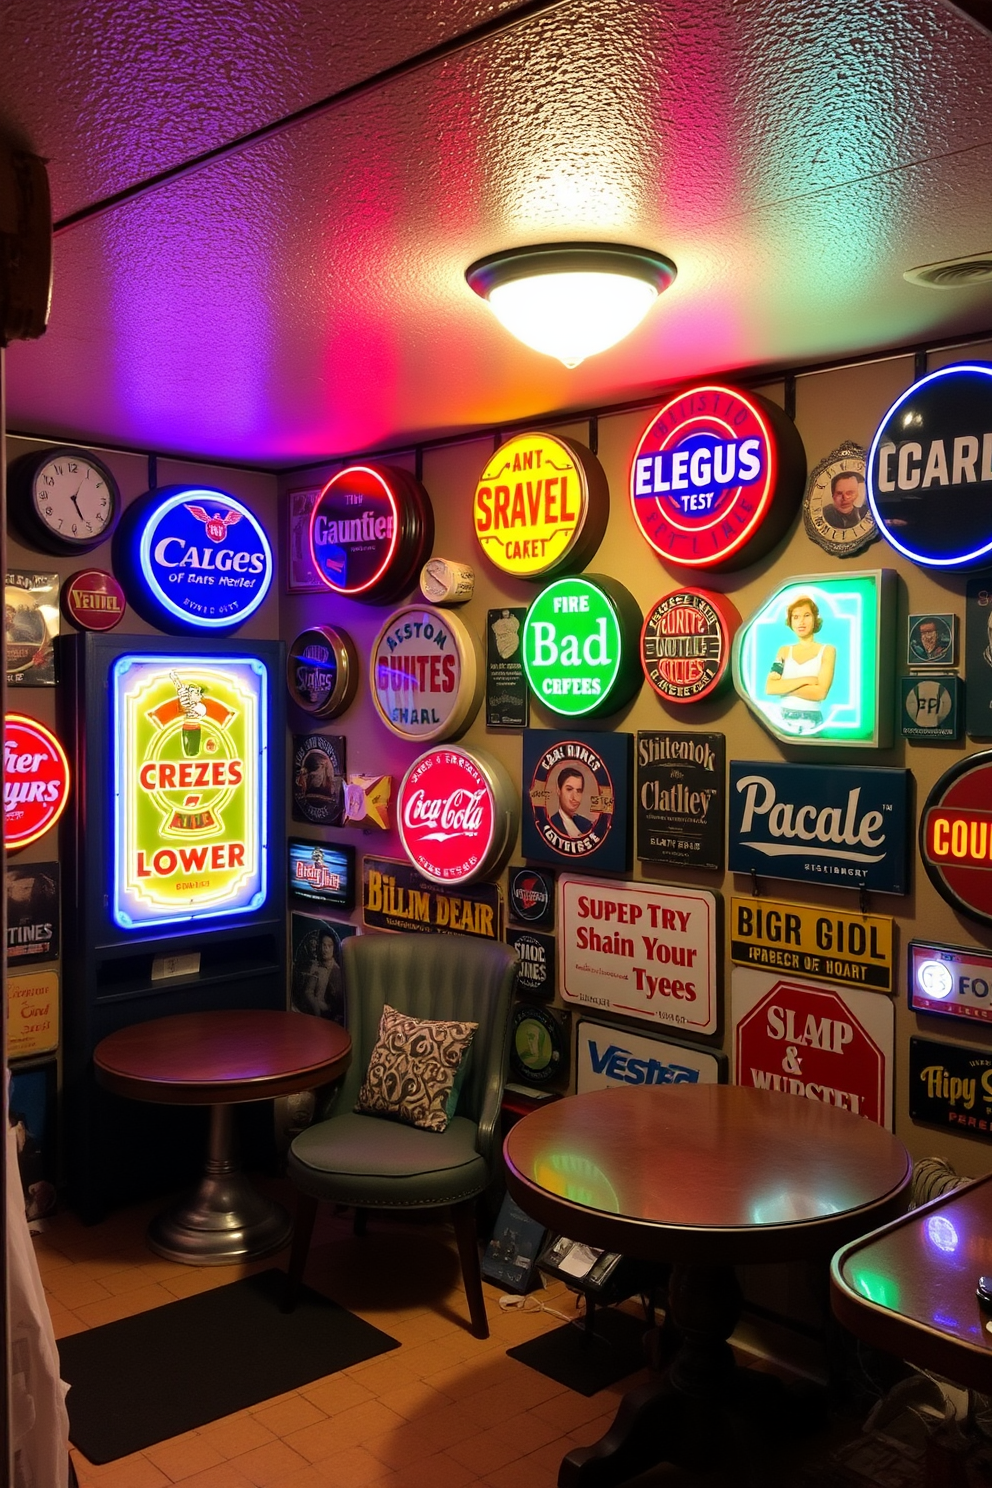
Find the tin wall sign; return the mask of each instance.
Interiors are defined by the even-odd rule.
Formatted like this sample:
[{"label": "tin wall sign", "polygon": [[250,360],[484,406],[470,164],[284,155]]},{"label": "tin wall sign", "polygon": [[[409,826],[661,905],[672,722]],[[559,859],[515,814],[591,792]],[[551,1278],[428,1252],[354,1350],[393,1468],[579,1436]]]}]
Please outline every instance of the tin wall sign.
[{"label": "tin wall sign", "polygon": [[886,413],[873,439],[868,462],[868,501],[882,536],[903,555],[921,566],[955,569],[980,568],[992,552],[992,364],[960,363],[934,370],[908,388]]},{"label": "tin wall sign", "polygon": [[725,741],[723,734],[665,731],[637,732],[635,751],[636,768],[635,785],[638,859],[676,866],[718,870],[723,869],[726,796]]},{"label": "tin wall sign", "polygon": [[620,733],[564,734],[538,729],[524,732],[523,763],[524,788],[522,846],[524,857],[561,866],[582,863],[615,872],[628,872],[632,862],[630,785],[633,735]]},{"label": "tin wall sign", "polygon": [[568,1023],[571,1015],[566,1011],[552,1009],[523,1002],[513,1009],[510,1051],[510,1067],[514,1078],[527,1084],[539,1087],[547,1085],[568,1074]]},{"label": "tin wall sign", "polygon": [[534,931],[508,928],[506,932],[506,942],[517,951],[520,961],[518,980],[518,988],[521,995],[550,999],[554,998],[556,985],[555,937]]},{"label": "tin wall sign", "polygon": [[452,746],[429,750],[414,761],[404,776],[398,792],[397,823],[402,844],[413,866],[430,882],[445,884],[467,883],[499,871],[515,842],[518,828],[517,792],[503,766],[489,755]]},{"label": "tin wall sign", "polygon": [[755,1088],[777,1090],[844,1109],[891,1129],[894,1046],[894,1007],[890,1000],[850,988],[827,988],[757,971],[735,968],[732,974],[732,1011],[734,1030],[734,1083]]},{"label": "tin wall sign", "polygon": [[38,572],[9,568],[5,575],[5,626],[7,687],[54,686],[56,681],[53,640],[59,633],[59,576],[57,572]]},{"label": "tin wall sign", "polygon": [[510,918],[517,923],[539,930],[553,930],[555,922],[555,897],[556,887],[554,874],[544,870],[521,866],[511,868],[508,875],[508,906]]},{"label": "tin wall sign", "polygon": [[992,1139],[992,1051],[981,1050],[972,1045],[960,1045],[911,1036],[909,1077],[910,1083],[909,1109],[911,1118],[952,1129],[957,1134],[977,1137],[986,1141]]},{"label": "tin wall sign", "polygon": [[992,954],[972,947],[957,947],[913,940],[908,947],[908,1001],[912,1011],[971,1020],[984,1024],[992,1023]]},{"label": "tin wall sign", "polygon": [[324,585],[334,593],[372,604],[388,603],[409,589],[430,553],[434,539],[434,515],[427,492],[412,474],[393,466],[370,463],[345,467],[330,478],[314,505],[310,517],[309,540],[313,568]]},{"label": "tin wall sign", "polygon": [[832,556],[843,559],[860,553],[880,536],[867,500],[865,475],[867,451],[854,441],[845,441],[814,468],[808,479],[803,505],[804,526],[808,537]]},{"label": "tin wall sign", "polygon": [[576,1065],[576,1093],[629,1085],[659,1085],[688,1083],[715,1084],[725,1082],[727,1061],[726,1055],[687,1043],[673,1043],[658,1036],[584,1019],[577,1024]]},{"label": "tin wall sign", "polygon": [[523,665],[522,632],[527,613],[526,607],[489,610],[487,614],[486,641],[486,728],[526,728],[529,723],[530,696]]},{"label": "tin wall sign", "polygon": [[907,631],[907,665],[914,670],[930,668],[943,669],[955,667],[958,663],[957,650],[957,637],[958,623],[957,616],[952,613],[928,612],[908,615]]},{"label": "tin wall sign", "polygon": [[6,987],[7,1003],[6,1058],[12,1059],[43,1054],[58,1048],[60,1023],[59,977],[57,969],[46,968],[32,971],[8,974]]},{"label": "tin wall sign", "polygon": [[327,625],[308,627],[296,636],[287,654],[287,685],[292,702],[302,711],[317,719],[330,719],[344,712],[353,700],[358,685],[359,673],[357,653],[351,637],[345,632]]},{"label": "tin wall sign", "polygon": [[882,992],[893,991],[893,919],[761,898],[733,898],[731,904],[730,955],[734,962],[755,969],[789,973],[805,979],[854,986]]},{"label": "tin wall sign", "polygon": [[725,596],[709,591],[687,588],[674,591],[662,597],[646,615],[640,638],[640,660],[645,677],[663,701],[678,705],[700,701],[718,691],[729,672],[732,641],[740,622],[740,616],[735,607]]},{"label": "tin wall sign", "polygon": [[488,461],[476,488],[473,511],[475,534],[485,555],[498,568],[517,578],[534,579],[583,570],[601,543],[609,513],[609,493],[605,473],[591,450],[575,441],[535,431],[513,436],[498,447]]},{"label": "tin wall sign", "polygon": [[730,761],[729,871],[772,877],[905,894],[909,883],[907,824],[910,820],[909,771],[899,769],[801,765],[762,761]]},{"label": "tin wall sign", "polygon": [[8,864],[6,871],[7,925],[6,957],[8,968],[15,969],[25,964],[58,959],[60,946],[60,864],[56,861],[37,861],[29,863]]},{"label": "tin wall sign", "polygon": [[992,924],[992,749],[965,757],[944,773],[931,790],[920,818],[919,841],[920,853],[929,878],[942,897],[957,910],[983,923]]},{"label": "tin wall sign", "polygon": [[900,729],[903,737],[915,742],[928,743],[958,739],[961,727],[963,685],[956,673],[943,676],[932,675],[900,678],[901,711],[900,716]]},{"label": "tin wall sign", "polygon": [[883,747],[891,741],[892,626],[894,610],[894,574],[890,571],[801,576],[776,590],[741,627],[734,644],[733,672],[736,691],[775,738],[790,743]]},{"label": "tin wall sign", "polygon": [[124,617],[126,606],[124,591],[112,574],[100,569],[84,569],[72,574],[63,584],[61,594],[61,606],[64,615],[71,623],[82,629],[99,632],[109,631],[117,626]]},{"label": "tin wall sign", "polygon": [[292,770],[292,814],[294,819],[317,825],[336,826],[342,824],[344,807],[344,779],[346,772],[346,741],[344,736],[315,733],[294,736]]},{"label": "tin wall sign", "polygon": [[637,447],[631,469],[630,495],[635,521],[649,545],[669,564],[697,569],[738,569],[764,555],[784,536],[801,497],[806,474],[805,450],[794,424],[781,409],[760,396],[729,387],[708,385],[689,388],[667,402],[648,426]]},{"label": "tin wall sign", "polygon": [[4,791],[5,843],[7,851],[15,851],[37,840],[58,821],[67,803],[70,785],[70,770],[65,752],[54,734],[38,721],[17,713],[7,713],[4,726]]},{"label": "tin wall sign", "polygon": [[965,641],[967,680],[966,707],[966,731],[969,736],[979,739],[992,739],[992,572],[971,578],[966,585],[966,620]]},{"label": "tin wall sign", "polygon": [[455,737],[471,723],[480,705],[484,678],[480,642],[454,613],[416,604],[392,613],[373,642],[370,665],[372,698],[380,718],[396,736],[418,743]]},{"label": "tin wall sign", "polygon": [[365,925],[374,929],[428,933],[459,933],[497,940],[502,938],[502,899],[499,887],[493,884],[460,885],[449,890],[438,887],[425,878],[409,863],[367,856],[363,859],[363,917]]},{"label": "tin wall sign", "polygon": [[566,717],[600,716],[616,711],[632,698],[642,682],[638,659],[638,639],[643,619],[633,596],[617,581],[601,575],[585,575],[554,580],[534,601],[528,610],[523,633],[523,664],[530,688],[548,710]]},{"label": "tin wall sign", "polygon": [[264,527],[247,504],[218,489],[170,485],[149,492],[127,508],[115,534],[115,553],[130,603],[146,621],[170,633],[224,633],[236,629],[258,610],[270,589],[274,568],[272,551]]},{"label": "tin wall sign", "polygon": [[717,896],[709,891],[641,882],[587,879],[565,874],[559,880],[559,916],[560,988],[562,999],[673,1026],[701,1035],[716,1031],[719,1015],[717,988]]}]

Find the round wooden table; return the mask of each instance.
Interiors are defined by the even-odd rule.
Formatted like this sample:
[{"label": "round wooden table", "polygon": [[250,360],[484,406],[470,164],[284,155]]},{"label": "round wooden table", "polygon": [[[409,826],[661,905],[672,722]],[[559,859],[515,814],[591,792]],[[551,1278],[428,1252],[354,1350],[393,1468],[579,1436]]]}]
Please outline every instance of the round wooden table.
[{"label": "round wooden table", "polygon": [[197,1188],[175,1207],[158,1216],[149,1227],[148,1243],[156,1253],[176,1261],[201,1265],[256,1259],[280,1249],[289,1239],[293,1222],[284,1208],[258,1194],[237,1165],[232,1104],[269,1099],[330,1083],[346,1071],[351,1055],[351,1038],[338,1024],[302,1013],[273,1010],[223,1010],[175,1015],[122,1028],[102,1040],[94,1052],[97,1082],[116,1094],[148,1102],[211,1106],[205,1171]]},{"label": "round wooden table", "polygon": [[912,1161],[900,1141],[879,1126],[839,1109],[790,1095],[735,1086],[685,1084],[603,1090],[563,1099],[521,1119],[504,1142],[508,1191],[521,1208],[548,1227],[586,1244],[636,1258],[673,1263],[666,1322],[677,1331],[679,1347],[664,1377],[627,1395],[609,1432],[592,1446],[567,1454],[558,1477],[562,1487],[618,1483],[661,1461],[704,1467],[729,1449],[724,1407],[754,1404],[752,1396],[782,1390],[771,1377],[736,1368],[728,1340],[740,1316],[741,1298],[733,1264],[826,1259],[839,1247],[906,1210]]}]

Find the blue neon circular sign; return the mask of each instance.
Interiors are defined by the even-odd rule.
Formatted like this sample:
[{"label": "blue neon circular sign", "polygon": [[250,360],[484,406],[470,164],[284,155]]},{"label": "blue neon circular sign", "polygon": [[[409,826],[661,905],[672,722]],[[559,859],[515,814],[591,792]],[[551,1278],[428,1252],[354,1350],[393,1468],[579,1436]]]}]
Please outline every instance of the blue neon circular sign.
[{"label": "blue neon circular sign", "polygon": [[153,623],[168,631],[229,632],[242,624],[262,604],[273,579],[273,554],[265,532],[254,513],[241,501],[218,489],[172,485],[149,493],[126,512],[124,531],[127,544],[125,571],[131,603]]},{"label": "blue neon circular sign", "polygon": [[912,385],[890,408],[874,436],[866,469],[868,501],[880,534],[908,559],[923,566],[962,569],[983,566],[992,556],[992,364],[962,363],[938,369]]}]

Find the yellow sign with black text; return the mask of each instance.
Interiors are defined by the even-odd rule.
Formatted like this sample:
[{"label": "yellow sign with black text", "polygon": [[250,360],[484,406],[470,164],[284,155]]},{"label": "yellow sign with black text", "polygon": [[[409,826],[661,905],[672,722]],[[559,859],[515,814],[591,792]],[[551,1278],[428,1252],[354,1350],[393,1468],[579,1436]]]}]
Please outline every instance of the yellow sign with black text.
[{"label": "yellow sign with black text", "polygon": [[11,974],[7,976],[7,1057],[11,1059],[43,1054],[57,1049],[59,1042],[59,974],[54,968],[31,972]]},{"label": "yellow sign with black text", "polygon": [[737,964],[769,971],[788,971],[807,978],[884,992],[893,991],[893,918],[794,904],[763,898],[733,898],[731,909],[731,960]]}]

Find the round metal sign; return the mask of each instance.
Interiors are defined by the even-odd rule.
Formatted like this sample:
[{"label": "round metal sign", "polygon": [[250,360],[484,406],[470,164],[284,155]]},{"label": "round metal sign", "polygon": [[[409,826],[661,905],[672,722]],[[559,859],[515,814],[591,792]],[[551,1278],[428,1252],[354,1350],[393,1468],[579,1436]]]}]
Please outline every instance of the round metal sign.
[{"label": "round metal sign", "polygon": [[784,411],[761,396],[729,387],[709,385],[688,389],[669,400],[650,423],[639,442],[631,467],[630,496],[634,517],[643,536],[659,556],[673,566],[728,570],[742,567],[767,553],[785,534],[801,496],[806,472],[805,452],[797,430]]},{"label": "round metal sign", "polygon": [[983,923],[992,924],[992,749],[966,756],[943,774],[930,792],[921,815],[919,834],[920,853],[929,878],[942,897],[957,910]]},{"label": "round metal sign", "polygon": [[543,1085],[553,1080],[566,1065],[566,1046],[561,1024],[548,1009],[530,1004],[520,1004],[514,1009],[510,1053],[510,1066],[515,1078],[536,1085]]},{"label": "round metal sign", "polygon": [[556,579],[530,604],[523,631],[523,664],[529,687],[547,708],[568,718],[612,713],[629,701],[642,683],[636,648],[643,617],[632,595],[617,581],[602,575],[586,575]]},{"label": "round metal sign", "polygon": [[476,488],[473,513],[476,536],[487,558],[498,568],[518,578],[537,578],[581,570],[599,548],[609,515],[609,493],[606,475],[590,449],[572,440],[537,432],[515,435],[502,444],[489,459]]},{"label": "round metal sign", "polygon": [[662,597],[646,615],[640,638],[640,660],[645,677],[658,695],[666,702],[680,704],[700,701],[718,690],[728,673],[733,639],[740,622],[740,616],[733,604],[723,595],[693,588],[674,591]]},{"label": "round metal sign", "polygon": [[413,605],[394,612],[383,625],[372,647],[370,669],[372,698],[380,718],[395,735],[416,742],[453,738],[470,724],[480,706],[484,677],[480,643],[456,615],[429,606]]},{"label": "round metal sign", "polygon": [[8,851],[20,849],[38,839],[57,822],[66,806],[70,784],[70,771],[66,755],[56,736],[37,720],[17,713],[8,713],[5,718],[4,735],[4,790],[5,844]]},{"label": "round metal sign", "polygon": [[428,751],[417,758],[406,772],[398,792],[397,820],[401,841],[407,856],[420,873],[436,884],[467,883],[492,874],[503,864],[517,836],[517,793],[504,768],[488,755],[449,746]]},{"label": "round metal sign", "polygon": [[301,632],[291,644],[287,657],[287,686],[292,701],[304,712],[315,718],[333,718],[345,711],[352,701],[357,689],[359,674],[357,653],[351,637],[345,632],[329,626],[313,626]]},{"label": "round metal sign", "polygon": [[932,372],[910,387],[890,408],[874,436],[868,460],[868,503],[882,536],[912,562],[929,567],[968,569],[986,564],[992,554],[992,364],[955,364]]},{"label": "round metal sign", "polygon": [[124,591],[112,574],[100,569],[87,569],[76,572],[63,582],[61,596],[61,607],[67,619],[80,628],[97,632],[109,631],[118,625],[124,617],[126,606]]},{"label": "round metal sign", "polygon": [[375,604],[389,602],[408,590],[434,544],[434,514],[426,490],[409,472],[390,465],[369,464],[349,466],[335,474],[321,492],[311,513],[309,538],[313,565],[322,582],[336,594]]}]

